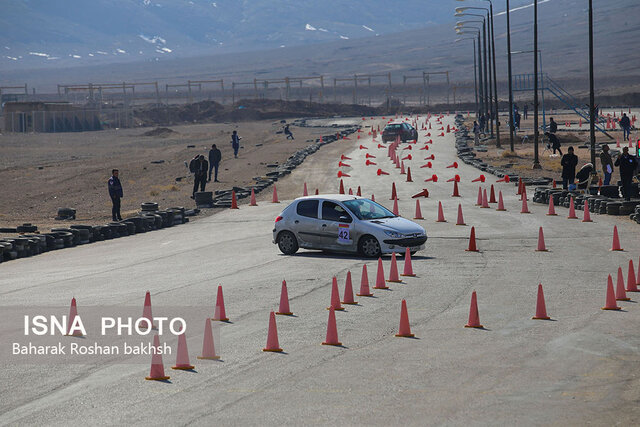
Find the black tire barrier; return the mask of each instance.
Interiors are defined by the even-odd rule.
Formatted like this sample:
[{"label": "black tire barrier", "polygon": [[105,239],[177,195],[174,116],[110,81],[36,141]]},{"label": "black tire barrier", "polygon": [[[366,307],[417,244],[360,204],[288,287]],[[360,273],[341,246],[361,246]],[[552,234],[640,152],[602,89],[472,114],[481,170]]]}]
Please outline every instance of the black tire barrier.
[{"label": "black tire barrier", "polygon": [[607,197],[612,198],[618,198],[620,197],[618,187],[617,185],[603,185],[600,189],[600,194]]},{"label": "black tire barrier", "polygon": [[26,223],[17,227],[16,228],[17,232],[22,233],[32,233],[37,232],[38,228],[38,227],[28,223]]},{"label": "black tire barrier", "polygon": [[129,234],[127,225],[122,223],[116,222],[106,224],[111,228],[113,238],[128,236]]},{"label": "black tire barrier", "polygon": [[141,204],[141,210],[144,211],[148,211],[153,212],[158,210],[158,203],[154,202],[145,202]]},{"label": "black tire barrier", "polygon": [[70,208],[59,208],[57,212],[58,212],[57,215],[56,220],[60,220],[75,219],[76,213],[76,209]]},{"label": "black tire barrier", "polygon": [[130,235],[134,235],[136,232],[136,227],[134,223],[129,221],[121,221],[120,223],[126,226],[127,228],[127,234]]},{"label": "black tire barrier", "polygon": [[0,227],[0,232],[5,233],[18,233],[17,228],[3,227],[1,229]]},{"label": "black tire barrier", "polygon": [[63,232],[71,233],[72,237],[72,246],[79,244],[80,238],[79,233],[81,232],[77,229],[65,228],[56,228],[51,230],[52,232],[56,232],[60,231]]},{"label": "black tire barrier", "polygon": [[618,202],[608,202],[606,206],[606,213],[609,215],[620,215],[620,209],[622,205],[622,203]]}]

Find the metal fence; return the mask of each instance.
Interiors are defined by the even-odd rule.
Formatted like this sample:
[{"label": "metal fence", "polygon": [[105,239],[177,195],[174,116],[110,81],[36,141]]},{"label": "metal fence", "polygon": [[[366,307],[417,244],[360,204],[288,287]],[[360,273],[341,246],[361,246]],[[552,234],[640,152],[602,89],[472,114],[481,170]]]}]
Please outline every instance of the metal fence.
[{"label": "metal fence", "polygon": [[4,112],[0,118],[4,124],[3,128],[4,132],[35,133],[75,132],[100,130],[112,128],[126,128],[134,126],[133,112],[129,109],[79,109],[60,111]]}]

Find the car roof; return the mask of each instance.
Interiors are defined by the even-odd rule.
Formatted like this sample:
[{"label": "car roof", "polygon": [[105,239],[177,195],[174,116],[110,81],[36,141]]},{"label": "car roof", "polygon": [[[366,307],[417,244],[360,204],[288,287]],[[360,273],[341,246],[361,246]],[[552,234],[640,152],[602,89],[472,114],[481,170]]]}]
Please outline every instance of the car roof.
[{"label": "car roof", "polygon": [[366,197],[362,197],[353,195],[343,194],[322,194],[320,195],[305,196],[294,199],[294,201],[305,200],[323,200],[338,201],[343,202],[348,200],[361,199],[367,199]]}]

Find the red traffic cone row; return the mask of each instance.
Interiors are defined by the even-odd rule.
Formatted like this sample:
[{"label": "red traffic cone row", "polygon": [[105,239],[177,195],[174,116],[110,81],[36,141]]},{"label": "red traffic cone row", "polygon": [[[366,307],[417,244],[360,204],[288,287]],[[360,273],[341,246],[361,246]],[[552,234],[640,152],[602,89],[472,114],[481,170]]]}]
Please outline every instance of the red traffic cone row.
[{"label": "red traffic cone row", "polygon": [[624,279],[622,269],[620,266],[618,269],[617,275],[616,292],[616,300],[619,301],[628,301],[631,299],[630,298],[626,296]]},{"label": "red traffic cone row", "polygon": [[303,189],[303,196],[308,196],[308,193],[307,184],[308,183],[304,182]]},{"label": "red traffic cone row", "polygon": [[235,192],[235,190],[232,190],[232,198],[231,205],[230,209],[239,209],[237,203],[237,198]]},{"label": "red traffic cone row", "polygon": [[339,189],[339,194],[345,194],[344,184],[342,179],[340,180]]},{"label": "red traffic cone row", "polygon": [[470,234],[469,245],[467,250],[466,248],[466,251],[473,252],[479,252],[478,248],[477,250],[475,231],[475,227],[473,226],[472,226]]},{"label": "red traffic cone row", "polygon": [[403,272],[401,276],[413,277],[417,276],[413,273],[411,255],[409,247],[407,247],[405,251]]},{"label": "red traffic cone row", "polygon": [[544,251],[544,252],[548,251],[546,248],[544,239],[543,228],[539,226],[539,230],[538,243],[536,251]]},{"label": "red traffic cone row", "polygon": [[418,220],[422,220],[424,219],[422,215],[421,210],[420,203],[418,199],[416,199],[416,203],[415,214],[414,219]]},{"label": "red traffic cone row", "polygon": [[571,196],[570,201],[569,214],[567,218],[570,219],[578,219],[575,212],[574,198],[572,197]]},{"label": "red traffic cone row", "polygon": [[605,305],[601,310],[621,310],[621,307],[617,306],[613,283],[611,275],[608,275],[607,286],[606,300]]},{"label": "red traffic cone row", "polygon": [[547,314],[545,300],[542,285],[539,283],[537,295],[536,314],[532,319],[539,320],[550,320],[550,318]]},{"label": "red traffic cone row", "polygon": [[392,184],[392,189],[391,196],[390,200],[394,200],[397,199],[397,193],[395,183],[394,181]]},{"label": "red traffic cone row", "polygon": [[188,350],[185,333],[183,331],[178,337],[178,341],[176,362],[175,366],[172,367],[172,369],[177,370],[193,370],[194,366],[190,364],[188,353]]},{"label": "red traffic cone row", "polygon": [[494,186],[492,183],[490,187],[490,192],[489,203],[497,203],[495,193]]},{"label": "red traffic cone row", "polygon": [[380,257],[378,260],[377,273],[376,280],[376,284],[373,289],[389,289],[386,285],[382,260]]},{"label": "red traffic cone row", "polygon": [[498,209],[497,207],[496,211],[506,211],[506,207],[505,209],[504,204],[502,193],[503,192],[499,191],[498,202]]},{"label": "red traffic cone row", "polygon": [[407,178],[406,182],[413,182],[411,174],[411,170],[409,166],[407,169]]},{"label": "red traffic cone row", "polygon": [[[76,328],[76,318],[78,317],[76,300],[74,296],[71,301],[70,310],[66,332],[65,336],[83,336],[80,327]],[[149,315],[150,313],[150,301],[149,303]],[[149,324],[151,324],[151,318],[149,318]]]},{"label": "red traffic cone row", "polygon": [[393,253],[392,254],[389,279],[388,278],[387,282],[397,283],[401,283],[398,272],[397,261],[396,255],[397,254]]},{"label": "red traffic cone row", "polygon": [[464,226],[466,225],[464,221],[462,209],[461,204],[458,205],[458,209],[457,220],[456,225]]},{"label": "red traffic cone row", "polygon": [[584,203],[584,214],[582,222],[592,222],[590,215],[589,204],[588,199],[585,198]]},{"label": "red traffic cone row", "polygon": [[522,203],[521,214],[528,214],[532,213],[528,210],[527,198],[526,197],[526,193],[523,193],[524,197],[522,199]]},{"label": "red traffic cone row", "polygon": [[285,280],[282,281],[280,302],[279,309],[276,313],[278,315],[288,315],[290,316],[294,314],[290,310],[289,302],[287,285]]},{"label": "red traffic cone row", "polygon": [[406,337],[413,338],[415,335],[411,332],[406,302],[403,298],[401,305],[401,314],[400,319],[399,330],[395,337]]},{"label": "red traffic cone row", "polygon": [[153,325],[152,319],[153,319],[151,304],[150,292],[146,291],[145,297],[142,317],[148,321],[141,324],[139,329],[146,329],[148,326],[153,329],[157,329],[156,325]]},{"label": "red traffic cone row", "polygon": [[554,201],[554,199],[552,195],[549,195],[549,206],[547,216],[557,216],[557,214],[555,210]]},{"label": "red traffic cone row", "polygon": [[629,292],[638,292],[637,283],[634,268],[633,260],[629,260],[628,272],[627,285],[626,291]]},{"label": "red traffic cone row", "polygon": [[481,208],[490,208],[489,204],[488,203],[487,192],[485,188],[483,191],[482,197],[482,201]]},{"label": "red traffic cone row", "polygon": [[623,249],[621,248],[619,239],[618,234],[617,226],[614,225],[613,237],[612,248],[611,250],[614,251],[623,251]]},{"label": "red traffic cone row", "polygon": [[354,305],[358,303],[354,299],[351,275],[350,271],[347,272],[347,273],[345,285],[344,297],[342,303],[343,304],[347,304]]},{"label": "red traffic cone row", "polygon": [[272,199],[272,203],[280,203],[278,199],[277,190],[275,183],[274,186]]},{"label": "red traffic cone row", "polygon": [[165,375],[163,362],[162,359],[162,354],[159,350],[160,350],[160,343],[158,333],[154,337],[153,347],[157,350],[153,352],[150,372],[149,376],[145,377],[145,380],[165,381],[170,379],[170,377]]},{"label": "red traffic cone row", "polygon": [[399,216],[398,204],[398,200],[396,199],[394,199],[394,203],[392,211],[394,215]]},{"label": "red traffic cone row", "polygon": [[283,350],[279,345],[279,344],[275,314],[272,310],[270,313],[268,334],[266,347],[262,349],[265,352],[282,352]]},{"label": "red traffic cone row", "polygon": [[257,203],[255,193],[253,188],[251,189],[250,206],[257,206]]},{"label": "red traffic cone row", "polygon": [[453,190],[452,197],[461,197],[459,193],[457,181],[458,180],[454,181],[454,185]]},{"label": "red traffic cone row", "polygon": [[443,211],[442,204],[439,200],[438,205],[438,215],[436,223],[437,222],[446,222]]},{"label": "red traffic cone row", "polygon": [[211,321],[212,319],[207,318],[205,324],[202,352],[201,356],[197,356],[197,359],[214,360],[219,360],[220,356],[216,354],[213,335],[212,330]]},{"label": "red traffic cone row", "polygon": [[360,296],[370,297],[374,295],[370,292],[368,274],[366,264],[364,264],[362,270],[361,280],[360,291],[355,295]]},{"label": "red traffic cone row", "polygon": [[342,344],[338,339],[337,327],[336,323],[335,312],[332,306],[329,311],[329,316],[328,320],[326,338],[322,345],[326,345],[341,346]]},{"label": "red traffic cone row", "polygon": [[339,293],[337,281],[336,277],[334,276],[332,280],[331,300],[330,305],[326,310],[333,309],[340,311],[344,310],[344,307],[341,306],[340,298]]},{"label": "red traffic cone row", "polygon": [[477,303],[477,298],[476,291],[473,291],[471,299],[470,309],[468,322],[465,326],[465,328],[483,328],[483,325],[481,325],[479,319],[479,315]]},{"label": "red traffic cone row", "polygon": [[227,322],[230,320],[226,316],[222,286],[218,286],[216,303],[214,316],[212,320],[219,321]]},{"label": "red traffic cone row", "polygon": [[476,206],[482,206],[482,188],[483,187],[479,186],[477,199]]}]

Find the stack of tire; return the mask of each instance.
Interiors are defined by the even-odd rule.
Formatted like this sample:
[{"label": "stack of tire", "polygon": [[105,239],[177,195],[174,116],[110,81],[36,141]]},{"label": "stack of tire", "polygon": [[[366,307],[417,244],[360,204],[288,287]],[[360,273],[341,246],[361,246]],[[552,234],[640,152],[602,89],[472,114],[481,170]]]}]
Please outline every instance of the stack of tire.
[{"label": "stack of tire", "polygon": [[59,220],[75,220],[76,214],[76,210],[72,208],[59,208],[58,211],[57,217],[54,219]]},{"label": "stack of tire", "polygon": [[196,192],[194,197],[195,199],[196,205],[199,209],[202,208],[212,208],[213,206],[213,192],[209,191],[205,191],[203,192]]}]

